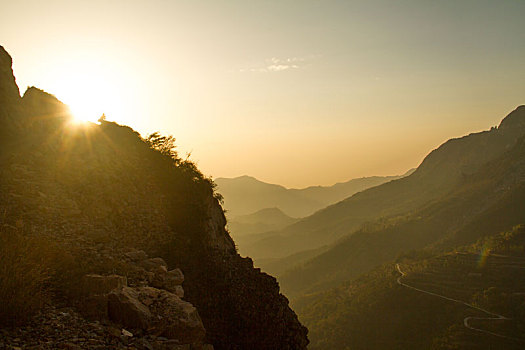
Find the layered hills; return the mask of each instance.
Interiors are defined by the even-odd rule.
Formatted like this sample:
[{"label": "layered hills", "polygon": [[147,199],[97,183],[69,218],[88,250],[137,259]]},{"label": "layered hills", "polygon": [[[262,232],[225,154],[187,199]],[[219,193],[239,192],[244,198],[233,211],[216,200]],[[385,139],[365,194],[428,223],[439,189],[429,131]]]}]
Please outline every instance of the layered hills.
[{"label": "layered hills", "polygon": [[300,317],[311,330],[312,349],[348,348],[365,349],[396,348],[400,349],[441,348],[501,348],[518,349],[525,344],[521,336],[524,324],[520,295],[525,292],[525,285],[520,272],[524,268],[523,225],[525,218],[525,106],[520,106],[504,118],[499,126],[487,131],[448,141],[428,155],[412,175],[359,193],[286,228],[289,235],[326,235],[341,231],[341,237],[337,242],[299,266],[285,272],[279,278],[282,287],[292,298]]},{"label": "layered hills", "polygon": [[525,107],[521,106],[507,116],[498,128],[448,141],[427,156],[418,169],[410,176],[359,193],[288,228],[297,231],[299,224],[317,228],[312,232],[317,235],[328,235],[332,232],[346,231],[347,235],[329,250],[309,261],[302,267],[288,273],[280,279],[284,288],[293,293],[305,287],[315,289],[315,285],[325,287],[358,275],[373,266],[393,258],[402,251],[422,248],[428,244],[447,243],[449,248],[455,241],[462,244],[470,243],[484,233],[489,234],[508,229],[523,221],[520,198],[522,191],[523,171],[523,141],[520,137],[525,134],[522,122],[525,118]]},{"label": "layered hills", "polygon": [[301,218],[312,214],[316,211],[365,189],[408,175],[411,171],[401,176],[378,176],[353,179],[346,182],[338,183],[331,186],[312,186],[301,189],[289,189],[279,185],[266,183],[249,176],[243,176],[235,178],[220,178],[214,179],[218,186],[218,191],[225,197],[224,206],[228,213],[228,217],[235,220],[237,216],[248,215],[267,208],[277,208],[287,215],[292,217]]},{"label": "layered hills", "polygon": [[512,147],[523,132],[521,121],[525,107],[519,107],[502,121],[500,126],[489,131],[477,133],[448,141],[428,155],[414,173],[406,177],[383,184],[357,193],[335,204],[329,206],[281,230],[262,235],[244,247],[245,254],[259,258],[279,258],[332,243],[358,230],[363,224],[382,218],[386,218],[407,213],[443,196],[459,185],[462,180],[478,171],[485,164],[501,155]]},{"label": "layered hills", "polygon": [[[332,243],[338,236],[308,237],[301,235],[288,234],[287,227],[301,220],[297,218],[308,215],[366,189],[397,179],[407,176],[412,173],[413,169],[402,175],[382,177],[378,176],[353,179],[343,183],[338,183],[332,186],[313,186],[302,189],[288,189],[282,186],[262,182],[252,177],[246,176],[235,178],[219,178],[215,180],[218,186],[218,190],[224,198],[224,204],[227,211],[229,230],[235,238],[241,253],[257,260],[257,262],[272,260],[278,265],[277,260],[309,248],[316,249],[326,244]],[[266,264],[263,264],[267,271],[276,272]]]},{"label": "layered hills", "polygon": [[226,220],[212,181],[204,176],[194,164],[177,156],[171,138],[155,134],[145,139],[130,128],[102,119],[99,124],[72,124],[68,108],[53,96],[36,88],[30,88],[20,97],[11,66],[11,56],[0,46],[0,229],[0,254],[2,261],[0,272],[0,327],[16,327],[0,329],[3,344],[20,347],[33,346],[44,348],[94,348],[115,349],[127,346],[142,349],[305,349],[308,342],[305,329],[298,321],[274,278],[254,268],[251,259],[239,257],[234,243],[225,228]]}]

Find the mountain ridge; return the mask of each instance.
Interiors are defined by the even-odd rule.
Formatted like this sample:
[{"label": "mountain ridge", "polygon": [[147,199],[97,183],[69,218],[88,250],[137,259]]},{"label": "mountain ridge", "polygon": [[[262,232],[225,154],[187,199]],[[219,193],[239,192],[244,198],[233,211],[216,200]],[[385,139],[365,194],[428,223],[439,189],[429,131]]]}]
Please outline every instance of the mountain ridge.
[{"label": "mountain ridge", "polygon": [[[219,349],[266,348],[305,349],[308,342],[306,329],[300,324],[274,278],[255,269],[251,259],[241,257],[225,227],[226,219],[210,179],[205,177],[192,162],[177,157],[173,150],[160,148],[149,138],[145,139],[129,127],[105,120],[98,123],[72,124],[68,108],[53,96],[32,87],[21,97],[13,87],[15,83],[10,56],[0,46],[0,129],[8,137],[0,139],[0,255],[9,261],[0,268],[0,298],[5,308],[0,309],[0,322],[25,321],[34,315],[33,324],[1,333],[16,344],[38,342],[39,346],[54,348],[87,347],[88,338],[104,348],[133,347],[161,349],[177,347],[200,349]],[[63,336],[48,333],[64,325]],[[87,320],[96,315],[98,324]]]}]

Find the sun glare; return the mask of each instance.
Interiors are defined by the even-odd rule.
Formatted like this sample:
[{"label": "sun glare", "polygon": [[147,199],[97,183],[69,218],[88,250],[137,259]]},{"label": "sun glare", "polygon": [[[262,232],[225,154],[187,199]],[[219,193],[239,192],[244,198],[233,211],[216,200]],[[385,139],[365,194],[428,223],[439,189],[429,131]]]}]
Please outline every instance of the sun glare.
[{"label": "sun glare", "polygon": [[71,100],[65,101],[69,107],[74,118],[73,120],[75,123],[96,122],[100,116],[103,112],[101,113],[94,107],[88,103],[80,99],[78,100]]},{"label": "sun glare", "polygon": [[102,114],[120,114],[122,108],[119,104],[119,99],[115,92],[104,86],[104,82],[94,78],[90,80],[85,79],[80,82],[76,82],[74,90],[62,97],[64,103],[68,105],[74,117],[77,122],[95,122],[100,118]]},{"label": "sun glare", "polygon": [[114,65],[106,65],[96,59],[98,58],[88,55],[80,55],[69,59],[61,64],[59,71],[53,72],[54,79],[53,86],[49,90],[54,92],[61,101],[68,105],[76,122],[80,123],[85,122],[95,122],[104,114],[111,118],[111,120],[118,120],[127,114],[126,107],[129,103],[125,103],[126,92],[130,89],[124,74]]}]

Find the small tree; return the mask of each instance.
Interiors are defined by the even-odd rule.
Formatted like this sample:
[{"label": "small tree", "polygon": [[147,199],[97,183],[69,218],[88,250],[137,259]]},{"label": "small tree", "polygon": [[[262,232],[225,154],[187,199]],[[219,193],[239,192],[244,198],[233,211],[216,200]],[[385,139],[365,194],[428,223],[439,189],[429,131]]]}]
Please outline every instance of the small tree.
[{"label": "small tree", "polygon": [[168,136],[162,136],[159,132],[155,132],[147,136],[145,140],[150,146],[152,148],[159,151],[161,153],[174,159],[177,159],[178,157],[177,151],[175,150],[176,146],[175,144],[176,138],[170,135]]}]

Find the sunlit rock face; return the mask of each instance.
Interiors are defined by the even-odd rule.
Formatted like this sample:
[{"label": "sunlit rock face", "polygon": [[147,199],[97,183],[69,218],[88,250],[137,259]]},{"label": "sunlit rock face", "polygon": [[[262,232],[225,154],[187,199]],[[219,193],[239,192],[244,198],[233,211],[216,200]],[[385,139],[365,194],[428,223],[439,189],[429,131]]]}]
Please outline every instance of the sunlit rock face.
[{"label": "sunlit rock face", "polygon": [[205,231],[209,238],[206,240],[211,247],[227,254],[235,254],[235,244],[233,240],[225,229],[226,219],[223,210],[218,201],[210,197],[207,204],[207,212],[209,213],[209,217],[206,223],[206,227]]},{"label": "sunlit rock face", "polygon": [[[197,312],[206,331],[205,342],[213,344],[216,349],[306,349],[307,332],[288,305],[287,299],[280,294],[276,280],[254,268],[251,260],[240,257],[225,227],[225,216],[209,182],[192,166],[178,163],[154,150],[131,128],[106,121],[79,127],[69,125],[67,108],[53,96],[32,87],[20,98],[12,72],[10,58],[2,49],[0,116],[13,142],[0,149],[0,211],[4,216],[4,223],[22,230],[28,234],[46,238],[60,246],[60,252],[67,252],[67,267],[61,275],[59,295],[69,297],[69,288],[80,285],[83,277],[90,274],[127,276],[128,286],[142,289],[141,280],[153,289],[152,284],[172,291],[172,301],[182,296],[195,310],[183,303],[172,302],[172,311],[178,308],[185,309],[189,324],[196,324],[196,333],[200,338],[204,332],[198,325]],[[165,262],[165,268],[141,273],[129,268],[128,260],[140,260],[145,254]],[[184,291],[177,284],[182,279],[173,271],[174,281],[155,276],[163,271],[168,274],[178,267],[184,274]],[[103,299],[93,298],[93,305],[97,307]],[[169,334],[176,334],[176,330],[170,328]]]}]

